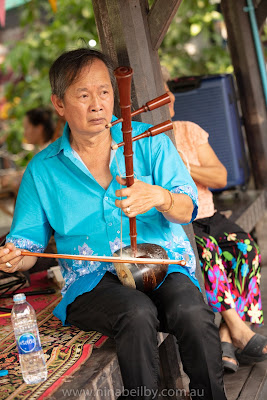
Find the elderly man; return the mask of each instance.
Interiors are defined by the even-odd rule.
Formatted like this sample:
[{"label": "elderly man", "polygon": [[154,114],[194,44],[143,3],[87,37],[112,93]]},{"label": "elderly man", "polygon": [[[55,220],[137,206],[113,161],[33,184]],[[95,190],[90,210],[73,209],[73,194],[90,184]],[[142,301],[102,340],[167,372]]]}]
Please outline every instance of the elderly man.
[{"label": "elderly man", "polygon": [[[220,343],[213,313],[203,300],[195,274],[195,258],[189,242],[180,224],[188,224],[197,214],[197,194],[195,185],[172,143],[165,134],[134,142],[134,163],[136,179],[131,187],[125,188],[125,171],[123,148],[111,151],[111,145],[122,141],[121,123],[108,129],[107,124],[113,120],[114,88],[113,68],[106,56],[99,52],[84,48],[64,53],[55,61],[50,70],[50,79],[52,90],[51,100],[56,110],[67,122],[62,137],[35,156],[25,172],[18,196],[12,227],[5,247],[0,249],[0,269],[8,272],[30,269],[35,263],[34,257],[22,257],[19,248],[43,252],[53,231],[59,253],[111,255],[119,248],[130,244],[128,217],[137,217],[138,243],[154,243],[163,247],[172,259],[186,259],[186,266],[176,265],[169,266],[166,278],[158,288],[147,294],[122,285],[118,279],[112,264],[96,262],[64,260],[61,265],[66,284],[62,292],[63,298],[53,312],[65,324],[72,324],[85,331],[95,330],[115,339],[124,387],[122,398],[147,399],[156,398],[159,369],[158,360],[157,334],[159,330],[171,333],[177,338],[184,368],[190,379],[190,389],[194,390],[195,399],[225,400]],[[133,136],[148,129],[149,125],[133,121]]]}]

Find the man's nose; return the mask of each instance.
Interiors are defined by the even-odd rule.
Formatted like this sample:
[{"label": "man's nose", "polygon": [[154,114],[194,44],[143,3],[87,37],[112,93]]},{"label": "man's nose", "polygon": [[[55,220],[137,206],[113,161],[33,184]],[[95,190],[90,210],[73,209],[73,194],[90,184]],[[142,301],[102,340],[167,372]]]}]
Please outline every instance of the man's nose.
[{"label": "man's nose", "polygon": [[90,111],[94,112],[98,112],[102,110],[102,105],[100,100],[98,96],[96,95],[94,96],[93,96],[90,106]]}]

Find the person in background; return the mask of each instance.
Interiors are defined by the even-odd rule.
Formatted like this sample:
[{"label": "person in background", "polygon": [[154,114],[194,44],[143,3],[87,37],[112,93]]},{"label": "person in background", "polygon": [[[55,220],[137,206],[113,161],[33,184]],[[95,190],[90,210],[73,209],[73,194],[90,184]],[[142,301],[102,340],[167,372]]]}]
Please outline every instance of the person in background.
[{"label": "person in background", "polygon": [[24,130],[24,138],[26,143],[34,145],[37,152],[43,149],[48,146],[51,142],[53,138],[55,127],[53,116],[53,111],[48,108],[39,107],[27,111],[24,118],[23,122]]},{"label": "person in background", "polygon": [[[0,270],[12,272],[31,269],[38,257],[22,256],[20,248],[42,253],[53,231],[58,253],[93,255],[112,255],[121,248],[130,245],[129,218],[136,217],[138,237],[138,243],[154,243],[164,248],[171,259],[179,260],[187,257],[186,265],[169,265],[166,278],[159,287],[147,294],[122,285],[112,264],[98,261],[82,261],[65,259],[60,262],[65,284],[62,290],[62,299],[53,312],[65,325],[71,324],[85,331],[95,330],[114,339],[124,387],[121,399],[151,400],[157,398],[159,373],[158,330],[172,333],[177,339],[184,368],[190,378],[190,389],[194,390],[196,400],[226,400],[224,386],[219,333],[214,321],[214,314],[203,298],[195,274],[195,254],[181,225],[192,221],[197,213],[197,191],[194,183],[170,139],[165,134],[133,142],[133,162],[136,179],[131,187],[126,187],[124,151],[123,146],[114,151],[110,146],[123,140],[121,123],[110,127],[110,122],[117,120],[113,113],[115,84],[112,64],[104,53],[88,48],[81,48],[63,53],[50,67],[51,99],[58,114],[67,121],[62,137],[37,154],[29,164],[24,174],[17,199],[13,222],[5,246],[0,249]],[[151,125],[133,121],[132,126],[134,136],[147,130]]]},{"label": "person in background", "polygon": [[[249,363],[262,361],[267,359],[267,337],[254,333],[248,325],[263,324],[263,315],[260,288],[260,264],[261,258],[258,246],[249,233],[244,232],[242,228],[232,222],[214,208],[213,195],[209,188],[219,189],[227,185],[227,170],[219,160],[208,142],[208,133],[196,124],[188,121],[173,121],[173,127],[176,145],[179,153],[196,184],[198,190],[199,206],[197,217],[193,222],[195,236],[208,302],[214,312],[220,312],[222,317],[220,332],[223,354],[223,365],[225,370],[233,372],[237,371],[239,363]],[[162,74],[166,91],[170,94],[171,101],[169,108],[171,118],[175,116],[174,105],[176,96],[170,91],[167,82],[171,79],[168,70],[162,65]]]},{"label": "person in background", "polygon": [[[44,107],[38,107],[28,110],[26,113],[23,120],[24,134],[24,141],[27,145],[31,145],[30,149],[33,149],[34,153],[37,153],[49,145],[53,139],[55,130],[54,115],[52,109]],[[13,191],[16,197],[24,171],[25,170],[15,171],[14,171],[2,176],[1,181],[1,185],[2,189],[7,189]]]}]

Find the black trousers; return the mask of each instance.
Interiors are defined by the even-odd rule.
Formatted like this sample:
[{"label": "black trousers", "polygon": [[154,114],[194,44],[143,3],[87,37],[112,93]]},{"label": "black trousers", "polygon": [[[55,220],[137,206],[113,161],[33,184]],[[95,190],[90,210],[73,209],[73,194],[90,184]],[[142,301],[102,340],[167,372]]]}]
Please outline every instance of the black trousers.
[{"label": "black trousers", "polygon": [[142,399],[148,400],[154,398],[157,391],[159,374],[159,359],[157,341],[157,331],[172,333],[177,340],[184,369],[190,379],[190,392],[194,393],[193,400],[225,400],[226,396],[224,390],[220,343],[218,329],[214,323],[214,315],[211,309],[204,301],[202,295],[188,277],[180,273],[173,273],[169,275],[159,289],[155,290],[148,295],[134,289],[123,286],[117,277],[107,272],[98,285],[91,291],[77,297],[67,310],[67,321],[85,331],[96,330],[107,336],[114,338],[125,391],[126,394],[131,393],[127,398]]}]

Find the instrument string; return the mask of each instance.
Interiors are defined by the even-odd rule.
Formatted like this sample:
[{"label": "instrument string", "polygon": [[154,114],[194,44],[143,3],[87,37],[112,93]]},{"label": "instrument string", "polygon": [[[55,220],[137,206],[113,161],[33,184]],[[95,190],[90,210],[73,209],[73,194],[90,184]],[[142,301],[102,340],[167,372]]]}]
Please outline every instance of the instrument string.
[{"label": "instrument string", "polygon": [[[122,229],[123,231],[122,216],[122,207],[120,210],[120,256],[122,259],[122,241],[123,233]],[[116,154],[116,151],[114,155],[117,166],[118,172],[120,177],[122,178],[122,175],[120,170],[119,165]],[[122,186],[120,183],[120,188],[121,190]],[[122,197],[119,198],[122,200]]]},{"label": "instrument string", "polygon": [[[120,216],[120,256],[122,259],[122,242],[123,232],[122,215],[122,209],[121,207]],[[122,178],[124,179],[128,177],[133,176],[135,177],[135,173],[132,174],[134,175],[126,176],[128,175],[122,176],[122,173],[121,173],[117,157],[115,151],[115,153],[114,155],[117,166],[118,171],[120,178]],[[122,185],[120,183],[120,189],[122,189]],[[119,198],[122,200],[122,197]]]}]

